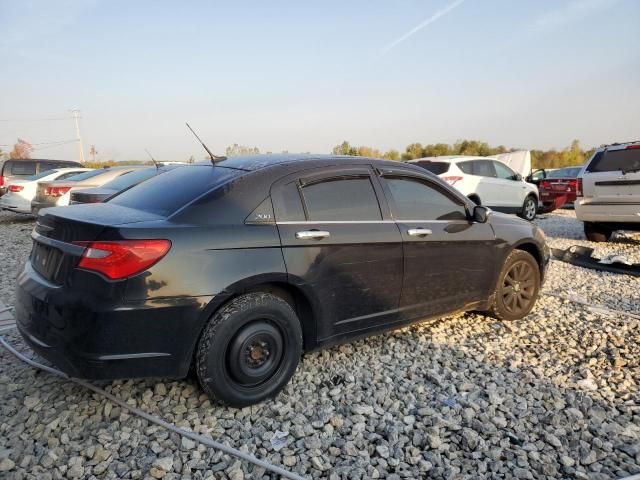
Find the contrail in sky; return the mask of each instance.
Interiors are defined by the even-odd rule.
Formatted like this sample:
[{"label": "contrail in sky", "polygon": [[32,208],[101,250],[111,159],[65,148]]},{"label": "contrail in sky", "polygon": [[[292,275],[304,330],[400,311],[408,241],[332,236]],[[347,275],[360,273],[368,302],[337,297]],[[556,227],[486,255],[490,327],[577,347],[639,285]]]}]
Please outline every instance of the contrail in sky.
[{"label": "contrail in sky", "polygon": [[384,55],[392,49],[419,31],[431,24],[457,7],[462,4],[465,0],[455,0],[455,1],[425,20],[421,23],[383,48],[380,53]]}]

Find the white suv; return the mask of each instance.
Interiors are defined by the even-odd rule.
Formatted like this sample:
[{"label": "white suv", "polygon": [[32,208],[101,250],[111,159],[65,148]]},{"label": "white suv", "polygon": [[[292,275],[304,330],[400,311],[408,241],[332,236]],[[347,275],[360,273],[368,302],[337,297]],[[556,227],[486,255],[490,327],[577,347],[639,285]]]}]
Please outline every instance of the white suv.
[{"label": "white suv", "polygon": [[538,207],[538,191],[535,185],[525,182],[521,174],[517,173],[501,161],[485,157],[457,156],[442,156],[417,159],[410,162],[426,169],[437,175],[451,185],[455,187],[477,204],[487,206],[494,210],[509,213],[515,213],[527,220],[531,221],[535,218]]},{"label": "white suv", "polygon": [[585,234],[589,240],[597,242],[608,241],[614,230],[627,230],[640,231],[640,141],[609,145],[597,149],[581,171],[578,178],[577,197],[575,208],[577,218],[584,222]]}]

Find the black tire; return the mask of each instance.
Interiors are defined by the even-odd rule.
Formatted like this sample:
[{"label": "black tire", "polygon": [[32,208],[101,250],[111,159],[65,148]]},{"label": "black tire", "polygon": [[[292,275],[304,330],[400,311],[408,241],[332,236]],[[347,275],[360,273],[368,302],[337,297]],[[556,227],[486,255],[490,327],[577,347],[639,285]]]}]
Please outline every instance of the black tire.
[{"label": "black tire", "polygon": [[584,222],[584,229],[585,235],[587,239],[593,242],[605,242],[609,241],[613,233],[613,230],[604,225],[591,222]]},{"label": "black tire", "polygon": [[214,400],[233,407],[244,407],[274,396],[287,384],[297,367],[302,351],[302,332],[300,322],[290,304],[281,298],[272,294],[259,292],[246,294],[234,299],[215,313],[206,326],[198,343],[195,360],[198,379],[203,390]]},{"label": "black tire", "polygon": [[522,218],[528,221],[532,221],[535,219],[538,209],[537,200],[535,196],[530,195],[525,198],[522,209],[519,215]]},{"label": "black tire", "polygon": [[540,288],[540,268],[534,257],[527,252],[520,250],[514,250],[508,256],[500,273],[494,294],[494,300],[489,312],[493,316],[498,319],[511,321],[523,318],[530,313],[536,302]]}]

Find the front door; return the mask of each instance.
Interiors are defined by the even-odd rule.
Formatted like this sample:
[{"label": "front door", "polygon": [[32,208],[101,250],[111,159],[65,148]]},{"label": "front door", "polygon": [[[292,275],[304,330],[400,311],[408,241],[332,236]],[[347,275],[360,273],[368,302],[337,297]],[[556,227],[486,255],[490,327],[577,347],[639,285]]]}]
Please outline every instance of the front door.
[{"label": "front door", "polygon": [[394,222],[381,212],[387,210],[379,185],[372,182],[370,166],[360,166],[352,168],[321,169],[289,178],[272,188],[276,220],[280,234],[284,258],[290,280],[316,299],[317,338],[321,341],[331,339],[346,333],[379,329],[397,320],[402,281],[403,260],[402,239]]},{"label": "front door", "polygon": [[494,233],[490,225],[469,221],[463,201],[438,184],[428,179],[413,176],[397,171],[382,172],[381,182],[389,199],[391,210],[403,238],[404,252],[404,276],[401,300],[401,308],[407,318],[427,317],[457,310],[478,301],[486,300],[493,291],[497,265]]}]

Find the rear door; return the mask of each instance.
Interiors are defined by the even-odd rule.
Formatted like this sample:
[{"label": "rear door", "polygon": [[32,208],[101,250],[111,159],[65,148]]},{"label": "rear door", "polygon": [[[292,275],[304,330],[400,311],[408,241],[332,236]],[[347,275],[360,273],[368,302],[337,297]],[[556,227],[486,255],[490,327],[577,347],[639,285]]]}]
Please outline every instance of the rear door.
[{"label": "rear door", "polygon": [[583,191],[585,196],[597,197],[597,203],[625,203],[640,204],[640,145],[632,145],[624,147],[612,147],[602,152],[598,152],[588,164],[582,177],[583,181]]},{"label": "rear door", "polygon": [[453,311],[477,301],[486,300],[493,289],[496,265],[495,235],[489,223],[480,224],[468,220],[464,201],[437,183],[430,180],[399,169],[389,169],[381,172],[381,182],[390,204],[392,214],[402,235],[404,248],[404,278],[400,305],[406,318],[426,317]]},{"label": "rear door", "polygon": [[375,330],[393,323],[400,318],[398,310],[402,282],[403,266],[402,238],[394,222],[389,218],[388,211],[379,187],[371,178],[372,170],[368,165],[310,170],[290,176],[274,185],[272,192],[275,214],[282,245],[284,258],[290,280],[316,299],[318,312],[317,336],[320,341],[349,332]]}]

